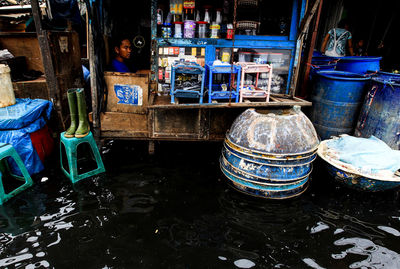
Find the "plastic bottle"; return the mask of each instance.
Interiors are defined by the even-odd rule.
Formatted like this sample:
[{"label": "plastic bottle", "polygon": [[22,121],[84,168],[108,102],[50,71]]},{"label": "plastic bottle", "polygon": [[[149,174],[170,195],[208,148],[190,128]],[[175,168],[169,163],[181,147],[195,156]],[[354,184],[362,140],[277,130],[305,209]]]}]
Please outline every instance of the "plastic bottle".
[{"label": "plastic bottle", "polygon": [[10,72],[10,68],[6,65],[4,64],[0,64],[0,107],[5,107],[13,105],[17,102],[16,101],[15,97],[11,80]]}]

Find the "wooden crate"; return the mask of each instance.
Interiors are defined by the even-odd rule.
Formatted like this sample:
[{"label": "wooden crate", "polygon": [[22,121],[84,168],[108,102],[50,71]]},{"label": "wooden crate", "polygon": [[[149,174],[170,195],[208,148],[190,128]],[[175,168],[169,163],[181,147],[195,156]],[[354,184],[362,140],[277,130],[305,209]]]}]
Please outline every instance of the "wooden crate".
[{"label": "wooden crate", "polygon": [[147,112],[149,93],[149,88],[150,78],[148,72],[128,73],[109,72],[105,72],[104,75],[108,91],[107,108],[107,112],[123,112],[143,114]]}]

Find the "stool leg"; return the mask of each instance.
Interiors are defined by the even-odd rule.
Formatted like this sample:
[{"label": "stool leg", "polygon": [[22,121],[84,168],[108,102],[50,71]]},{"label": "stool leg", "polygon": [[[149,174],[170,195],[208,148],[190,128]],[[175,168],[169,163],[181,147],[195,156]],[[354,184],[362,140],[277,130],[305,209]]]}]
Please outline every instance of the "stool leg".
[{"label": "stool leg", "polygon": [[73,183],[74,183],[79,180],[78,170],[77,163],[77,148],[74,144],[74,147],[69,147],[66,149],[67,153],[68,162],[70,173],[70,178]]},{"label": "stool leg", "polygon": [[[60,141],[60,165],[63,172],[68,178],[70,178],[70,174],[69,173],[64,166],[63,162],[65,157],[67,162],[68,170],[69,168],[69,161],[70,163],[68,156],[65,144],[64,145],[63,141]],[[66,156],[63,156],[63,150],[64,148],[65,155]]]},{"label": "stool leg", "polygon": [[2,174],[0,170],[0,205],[2,205],[4,200],[5,203],[5,197],[6,199],[4,187],[2,181]]},{"label": "stool leg", "polygon": [[34,185],[33,184],[33,182],[28,171],[27,170],[22,160],[14,148],[12,148],[12,152],[11,157],[14,158],[14,159],[18,166],[24,178],[25,182],[26,185],[27,183],[27,187]]},{"label": "stool leg", "polygon": [[[2,178],[4,178],[0,170],[0,205],[2,204],[24,190],[33,185],[33,182],[25,166],[20,157],[16,151],[12,146],[8,150],[8,156],[5,157],[8,157],[13,158],[21,172],[23,176],[24,180],[24,184],[9,192],[10,193],[5,193],[3,182]],[[13,177],[18,179],[21,177],[17,177],[13,175],[10,175]],[[6,167],[9,164],[5,164]],[[0,160],[1,162],[4,158]]]},{"label": "stool leg", "polygon": [[98,169],[101,169],[98,172],[98,173],[105,172],[104,164],[103,164],[101,156],[97,146],[94,140],[90,140],[89,143],[94,156],[97,164]]}]

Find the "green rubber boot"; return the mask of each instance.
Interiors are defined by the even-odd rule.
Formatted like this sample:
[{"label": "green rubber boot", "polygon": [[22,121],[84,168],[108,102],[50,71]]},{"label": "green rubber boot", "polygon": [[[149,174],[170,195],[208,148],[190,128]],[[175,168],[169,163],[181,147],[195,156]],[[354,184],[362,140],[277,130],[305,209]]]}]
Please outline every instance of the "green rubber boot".
[{"label": "green rubber boot", "polygon": [[76,90],[78,89],[69,89],[67,92],[67,96],[69,107],[71,120],[71,124],[70,126],[64,134],[65,137],[70,138],[74,137],[75,136],[75,132],[77,128],[78,125],[77,120],[78,113],[77,112],[77,105]]},{"label": "green rubber boot", "polygon": [[79,124],[77,129],[75,133],[75,137],[79,138],[84,137],[88,135],[90,131],[88,120],[85,97],[84,89],[82,88],[78,88],[80,89],[77,89],[76,93],[78,108]]}]

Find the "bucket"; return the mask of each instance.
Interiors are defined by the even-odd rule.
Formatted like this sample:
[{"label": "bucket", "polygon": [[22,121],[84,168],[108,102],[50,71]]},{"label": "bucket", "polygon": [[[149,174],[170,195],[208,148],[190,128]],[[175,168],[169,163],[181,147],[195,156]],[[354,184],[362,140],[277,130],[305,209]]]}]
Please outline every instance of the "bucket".
[{"label": "bucket", "polygon": [[342,134],[350,134],[353,132],[357,119],[358,114],[364,95],[365,90],[370,78],[359,74],[337,71],[320,71],[315,74],[314,78],[312,99],[313,105],[312,109],[311,120],[322,140]]},{"label": "bucket", "polygon": [[372,135],[382,140],[394,150],[399,150],[400,136],[400,123],[399,119],[400,111],[400,79],[393,79],[390,81],[379,78],[372,78],[371,87],[366,96],[358,120],[355,132],[355,136],[368,138]]},{"label": "bucket", "polygon": [[2,64],[0,64],[0,108],[9,106],[13,105],[17,102],[16,101],[11,80],[10,72],[10,68],[6,65]]},{"label": "bucket", "polygon": [[341,71],[352,72],[354,73],[365,74],[369,71],[373,71],[375,72],[380,70],[380,61],[382,57],[360,56],[351,56],[347,57],[341,57],[337,63],[336,70]]}]

